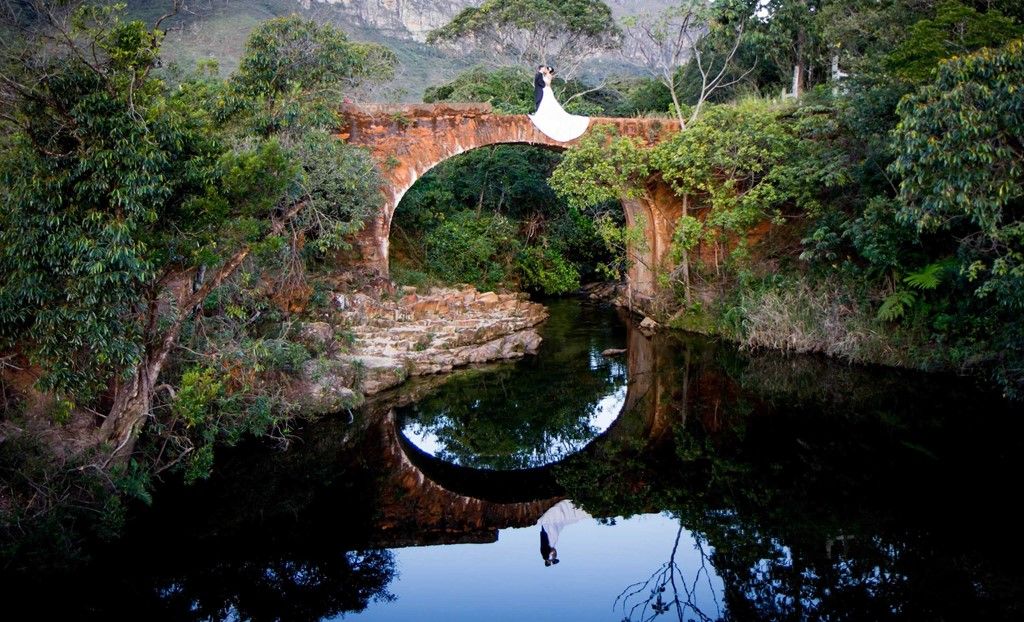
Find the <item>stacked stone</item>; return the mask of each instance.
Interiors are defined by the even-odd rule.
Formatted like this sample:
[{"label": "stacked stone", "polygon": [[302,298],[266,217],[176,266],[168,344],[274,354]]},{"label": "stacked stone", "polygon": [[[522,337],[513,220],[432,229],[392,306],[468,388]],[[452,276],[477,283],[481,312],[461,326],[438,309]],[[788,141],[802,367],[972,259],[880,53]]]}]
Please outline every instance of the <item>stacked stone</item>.
[{"label": "stacked stone", "polygon": [[[304,375],[311,392],[330,403],[338,403],[355,394],[372,395],[401,384],[409,377],[446,372],[465,365],[517,358],[536,351],[542,340],[535,327],[548,317],[543,305],[531,302],[522,294],[482,292],[466,286],[453,289],[436,289],[422,295],[416,288],[405,287],[397,299],[376,299],[365,294],[339,295],[335,297],[336,310],[331,322],[305,323],[299,330],[300,337],[327,353],[325,357],[307,363]],[[346,334],[351,343],[336,338],[336,332]]]}]

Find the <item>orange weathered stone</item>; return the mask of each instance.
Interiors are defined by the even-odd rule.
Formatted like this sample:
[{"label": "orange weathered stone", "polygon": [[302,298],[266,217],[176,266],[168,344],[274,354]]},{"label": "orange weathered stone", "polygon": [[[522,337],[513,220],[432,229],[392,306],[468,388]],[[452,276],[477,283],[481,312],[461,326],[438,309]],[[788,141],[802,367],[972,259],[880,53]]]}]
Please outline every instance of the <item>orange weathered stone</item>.
[{"label": "orange weathered stone", "polygon": [[[404,105],[374,104],[345,104],[341,111],[343,122],[337,135],[348,143],[367,147],[378,163],[384,180],[381,190],[384,197],[382,212],[361,232],[358,242],[362,263],[383,275],[387,276],[390,227],[394,213],[404,195],[416,181],[438,164],[461,153],[489,145],[519,144],[564,150],[575,144],[554,141],[537,130],[527,116],[494,114],[489,104],[446,104]],[[652,298],[657,288],[655,273],[665,266],[676,220],[681,214],[681,201],[659,178],[651,178],[645,199],[624,199],[622,203],[628,225],[643,224],[646,238],[644,246],[629,250],[632,260],[628,279],[631,295],[643,299]],[[648,144],[660,142],[679,130],[678,122],[666,119],[636,118],[595,118],[591,119],[591,128],[601,125],[611,125],[620,135],[638,138]]]}]

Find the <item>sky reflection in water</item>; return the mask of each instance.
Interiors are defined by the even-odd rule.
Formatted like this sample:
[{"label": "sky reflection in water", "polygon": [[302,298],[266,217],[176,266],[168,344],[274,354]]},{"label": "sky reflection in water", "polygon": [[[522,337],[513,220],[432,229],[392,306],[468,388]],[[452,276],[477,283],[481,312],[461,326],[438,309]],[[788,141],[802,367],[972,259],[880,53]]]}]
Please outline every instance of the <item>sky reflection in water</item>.
[{"label": "sky reflection in water", "polygon": [[[575,438],[554,434],[547,436],[548,443],[528,453],[527,460],[531,466],[539,466],[558,461],[581,450],[594,438],[605,432],[619,415],[625,403],[626,395],[625,376],[623,372],[623,382],[614,392],[599,399],[593,406],[593,411],[582,418],[591,434],[583,438]],[[413,419],[405,422],[402,433],[412,444],[429,455],[443,459],[448,458],[455,464],[461,463],[457,455],[452,455],[448,450],[448,443],[435,432],[435,426],[425,426]]]},{"label": "sky reflection in water", "polygon": [[579,451],[613,424],[626,402],[627,368],[625,355],[602,356],[604,349],[625,347],[625,326],[612,309],[580,305],[572,301],[555,301],[550,304],[551,317],[540,329],[544,340],[540,354],[511,363],[483,369],[465,371],[416,404],[399,409],[403,435],[420,450],[449,463],[478,468],[506,470],[537,467],[556,462]]},{"label": "sky reflection in water", "polygon": [[[468,544],[395,549],[398,573],[389,590],[398,597],[393,603],[377,603],[359,615],[347,614],[348,618],[370,621],[411,620],[487,621],[528,620],[532,622],[580,620],[623,620],[622,610],[612,608],[615,598],[630,584],[645,580],[669,559],[680,523],[670,516],[653,514],[634,517],[609,526],[590,519],[564,528],[559,543],[560,564],[545,568],[539,552],[539,527],[500,530],[499,541],[491,544]],[[717,618],[723,598],[723,584],[709,564],[697,582],[694,603],[712,618]],[[686,580],[693,581],[701,567],[701,559],[690,532],[683,530],[676,559]]]}]

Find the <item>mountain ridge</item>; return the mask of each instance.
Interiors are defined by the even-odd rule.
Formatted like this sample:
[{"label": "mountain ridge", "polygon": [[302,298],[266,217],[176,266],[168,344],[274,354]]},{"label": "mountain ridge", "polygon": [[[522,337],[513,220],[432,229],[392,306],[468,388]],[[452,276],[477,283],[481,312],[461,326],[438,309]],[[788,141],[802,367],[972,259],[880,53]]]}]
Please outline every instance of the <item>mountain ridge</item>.
[{"label": "mountain ridge", "polygon": [[[236,69],[248,35],[257,24],[268,19],[294,14],[338,26],[356,40],[381,43],[394,49],[400,60],[395,79],[367,94],[374,100],[392,102],[419,102],[427,87],[448,82],[460,72],[475,64],[472,54],[442,50],[424,43],[427,32],[446,23],[463,8],[481,4],[482,0],[249,0],[245,2],[231,2],[227,0],[207,0],[202,4],[190,5],[178,15],[164,23],[168,30],[163,52],[165,63],[177,65],[187,70],[201,60],[215,59],[224,74]],[[127,0],[128,11],[133,16],[151,24],[168,9],[171,0]],[[672,4],[671,0],[611,0],[608,4],[617,16],[632,14],[642,10],[654,11]],[[614,55],[596,60],[595,66],[601,74],[636,73]]]}]

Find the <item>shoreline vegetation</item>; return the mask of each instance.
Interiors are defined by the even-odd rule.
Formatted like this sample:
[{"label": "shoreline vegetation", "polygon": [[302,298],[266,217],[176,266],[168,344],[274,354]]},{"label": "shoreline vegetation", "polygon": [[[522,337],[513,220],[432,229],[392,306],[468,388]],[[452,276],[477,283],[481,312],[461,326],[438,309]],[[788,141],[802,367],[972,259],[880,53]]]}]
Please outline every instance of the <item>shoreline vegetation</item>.
[{"label": "shoreline vegetation", "polygon": [[[530,66],[558,58],[555,91],[571,113],[609,116],[670,115],[685,128],[659,146],[594,130],[562,154],[510,144],[474,150],[437,166],[408,191],[392,223],[392,280],[350,269],[354,238],[379,210],[380,174],[368,153],[336,139],[337,102],[370,98],[394,76],[400,60],[389,47],[354,40],[329,21],[290,15],[254,25],[236,69],[224,77],[212,60],[187,68],[162,66],[163,22],[135,20],[130,7],[33,0],[3,16],[0,57],[0,361],[0,558],[30,557],[48,529],[59,526],[73,549],[81,538],[113,538],[132,503],[148,503],[159,481],[204,479],[215,467],[215,450],[256,436],[287,447],[297,421],[314,414],[299,389],[315,367],[376,338],[356,321],[328,322],[342,298],[362,293],[377,301],[422,296],[430,287],[463,282],[478,289],[467,305],[498,310],[523,304],[524,294],[565,295],[593,281],[619,282],[629,270],[629,249],[643,242],[642,227],[625,222],[621,199],[648,200],[653,180],[669,186],[682,205],[665,266],[653,266],[662,292],[646,312],[667,327],[719,335],[746,347],[822,353],[845,361],[970,374],[1016,401],[1024,395],[1024,8],[1009,0],[906,3],[824,2],[815,10],[791,1],[688,3],[656,15],[615,20],[603,2],[515,2],[509,12],[493,1],[462,13],[427,39],[442,53],[459,54],[483,44],[503,67],[482,64],[424,92],[424,102],[489,102],[499,114],[522,114],[533,110]],[[592,77],[583,70],[590,55],[627,46],[640,75]],[[466,330],[490,343],[514,333],[526,338],[494,347],[502,358],[537,348],[530,331],[544,313],[533,309],[526,325],[501,335],[467,324]],[[333,397],[356,403],[354,387],[342,386]],[[339,382],[355,383],[359,365],[348,365]],[[542,23],[559,37],[533,36]],[[168,20],[183,8],[172,0]]]}]

